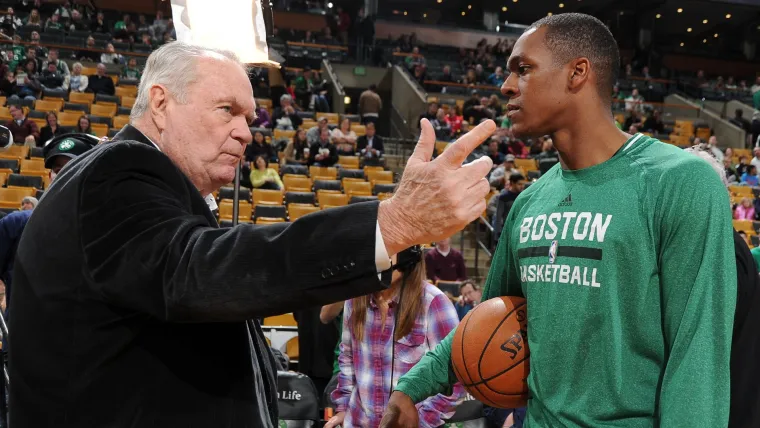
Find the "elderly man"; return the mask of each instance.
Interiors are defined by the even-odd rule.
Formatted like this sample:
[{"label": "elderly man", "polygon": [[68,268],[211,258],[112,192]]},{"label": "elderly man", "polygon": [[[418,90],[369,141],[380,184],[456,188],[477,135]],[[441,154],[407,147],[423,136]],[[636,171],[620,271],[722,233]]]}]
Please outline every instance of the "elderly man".
[{"label": "elderly man", "polygon": [[10,340],[11,425],[18,428],[71,427],[270,427],[277,426],[277,388],[273,359],[256,319],[365,295],[387,288],[391,256],[412,245],[439,240],[465,226],[484,210],[490,159],[461,166],[468,153],[496,129],[494,122],[485,122],[433,161],[429,161],[436,140],[430,123],[423,120],[420,140],[394,196],[386,201],[362,203],[318,212],[291,224],[219,228],[212,212],[216,208],[212,192],[234,179],[235,171],[251,135],[247,125],[253,120],[254,100],[248,76],[234,54],[175,42],[154,51],[148,59],[129,124],[110,143],[102,144],[66,167],[45,195],[28,224],[18,251]]},{"label": "elderly man", "polygon": [[98,63],[96,70],[96,75],[89,77],[88,89],[86,90],[89,92],[94,92],[95,94],[114,95],[115,93],[115,89],[113,81],[110,76],[106,76],[106,66],[102,63]]}]

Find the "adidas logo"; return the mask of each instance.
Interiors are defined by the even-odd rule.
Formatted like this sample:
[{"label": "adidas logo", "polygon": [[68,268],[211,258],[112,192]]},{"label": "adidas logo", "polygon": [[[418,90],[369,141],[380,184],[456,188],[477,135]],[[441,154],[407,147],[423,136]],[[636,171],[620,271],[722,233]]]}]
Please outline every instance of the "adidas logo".
[{"label": "adidas logo", "polygon": [[557,205],[560,207],[572,206],[572,198],[571,194],[569,194]]}]

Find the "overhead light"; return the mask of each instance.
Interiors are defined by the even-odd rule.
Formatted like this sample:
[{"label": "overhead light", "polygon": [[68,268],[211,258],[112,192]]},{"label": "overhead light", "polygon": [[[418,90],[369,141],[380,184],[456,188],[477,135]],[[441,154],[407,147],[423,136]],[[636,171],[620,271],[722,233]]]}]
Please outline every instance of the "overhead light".
[{"label": "overhead light", "polygon": [[516,3],[519,1],[517,0],[511,0],[514,2],[512,3]]},{"label": "overhead light", "polygon": [[707,43],[707,39],[703,39],[703,43]]},{"label": "overhead light", "polygon": [[684,46],[684,42],[681,42],[680,45],[682,48]]},{"label": "overhead light", "polygon": [[423,15],[423,18],[427,18],[427,14],[425,12]]},{"label": "overhead light", "polygon": [[461,16],[465,16],[466,14],[465,10],[464,12],[463,10],[461,13]]},{"label": "overhead light", "polygon": [[331,9],[332,7],[333,9],[333,3],[331,2],[330,1],[327,5],[327,7]]},{"label": "overhead light", "polygon": [[498,24],[496,27],[496,32],[500,32],[500,27]]},{"label": "overhead light", "polygon": [[502,12],[507,12],[508,8],[505,6],[501,8]]},{"label": "overhead light", "polygon": [[656,13],[656,18],[659,19],[660,19],[662,15],[658,13],[657,15]]},{"label": "overhead light", "polygon": [[678,8],[677,11],[677,13],[682,13],[683,11],[683,9],[682,8]]},{"label": "overhead light", "polygon": [[620,11],[620,13],[618,13],[622,16],[623,16],[625,12],[624,11]]},{"label": "overhead light", "polygon": [[692,32],[692,28],[690,26],[688,29],[687,27],[687,32]]},{"label": "overhead light", "polygon": [[718,38],[719,36],[718,32],[717,34],[716,32],[714,35],[714,38]]},{"label": "overhead light", "polygon": [[437,0],[437,3],[440,3],[438,4],[442,3],[443,0]]},{"label": "overhead light", "polygon": [[351,98],[349,96],[345,96],[344,99],[344,103],[347,105],[351,104]]},{"label": "overhead light", "polygon": [[732,18],[731,17],[731,14],[729,13],[730,14],[726,14],[725,18],[728,19]]},{"label": "overhead light", "polygon": [[707,18],[706,20],[705,18],[702,22],[703,24],[707,24],[708,22]]},{"label": "overhead light", "polygon": [[564,3],[559,3],[559,8],[564,8]]},{"label": "overhead light", "polygon": [[548,12],[547,15],[548,16],[552,16],[553,15],[552,12]]},{"label": "overhead light", "polygon": [[407,14],[407,11],[405,11],[403,12],[404,16],[407,16],[408,12]]},{"label": "overhead light", "polygon": [[467,10],[472,9],[472,5],[468,5],[467,7],[469,9]]}]

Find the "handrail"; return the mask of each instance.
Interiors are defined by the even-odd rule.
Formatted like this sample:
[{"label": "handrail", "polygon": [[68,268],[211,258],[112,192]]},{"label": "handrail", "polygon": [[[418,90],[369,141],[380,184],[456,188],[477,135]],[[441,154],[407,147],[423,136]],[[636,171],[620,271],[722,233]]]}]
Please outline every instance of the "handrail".
[{"label": "handrail", "polygon": [[[100,53],[109,53],[107,50],[98,48],[91,48],[78,46],[66,45],[51,43],[35,43],[23,41],[15,43],[11,40],[0,39],[0,43],[7,44],[19,44],[25,46],[44,47],[57,49],[85,51]],[[146,57],[150,55],[149,53],[126,51],[114,51],[112,52],[124,56],[133,56]]]},{"label": "handrail", "polygon": [[328,45],[312,43],[299,42],[295,42],[287,41],[286,44],[290,46],[309,47],[322,49],[348,51],[348,47],[340,45]]},{"label": "handrail", "polygon": [[496,91],[496,92],[500,91],[500,87],[496,86],[488,85],[484,85],[468,84],[457,82],[447,82],[431,80],[424,80],[423,83],[426,84],[438,86],[445,86],[462,87],[470,89],[478,89]]},{"label": "handrail", "polygon": [[478,220],[487,227],[490,232],[493,232],[494,230],[493,226],[481,215],[476,221],[478,221]]}]

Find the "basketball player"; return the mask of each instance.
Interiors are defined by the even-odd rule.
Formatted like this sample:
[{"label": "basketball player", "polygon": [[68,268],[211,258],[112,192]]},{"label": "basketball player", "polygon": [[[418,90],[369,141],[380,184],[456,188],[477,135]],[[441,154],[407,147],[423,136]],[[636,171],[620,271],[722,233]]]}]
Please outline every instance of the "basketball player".
[{"label": "basketball player", "polygon": [[[726,427],[729,413],[729,363],[736,292],[736,273],[728,195],[719,179],[704,161],[675,147],[640,134],[628,135],[617,129],[611,114],[611,93],[620,57],[615,39],[601,21],[583,14],[560,14],[538,20],[517,41],[508,62],[510,74],[501,91],[510,98],[508,109],[513,132],[521,138],[550,134],[562,160],[519,196],[508,216],[487,280],[483,301],[502,295],[525,296],[528,306],[528,343],[531,351],[526,427]],[[446,390],[455,380],[451,368],[451,334],[398,382],[380,427],[417,426],[414,403]]]}]

